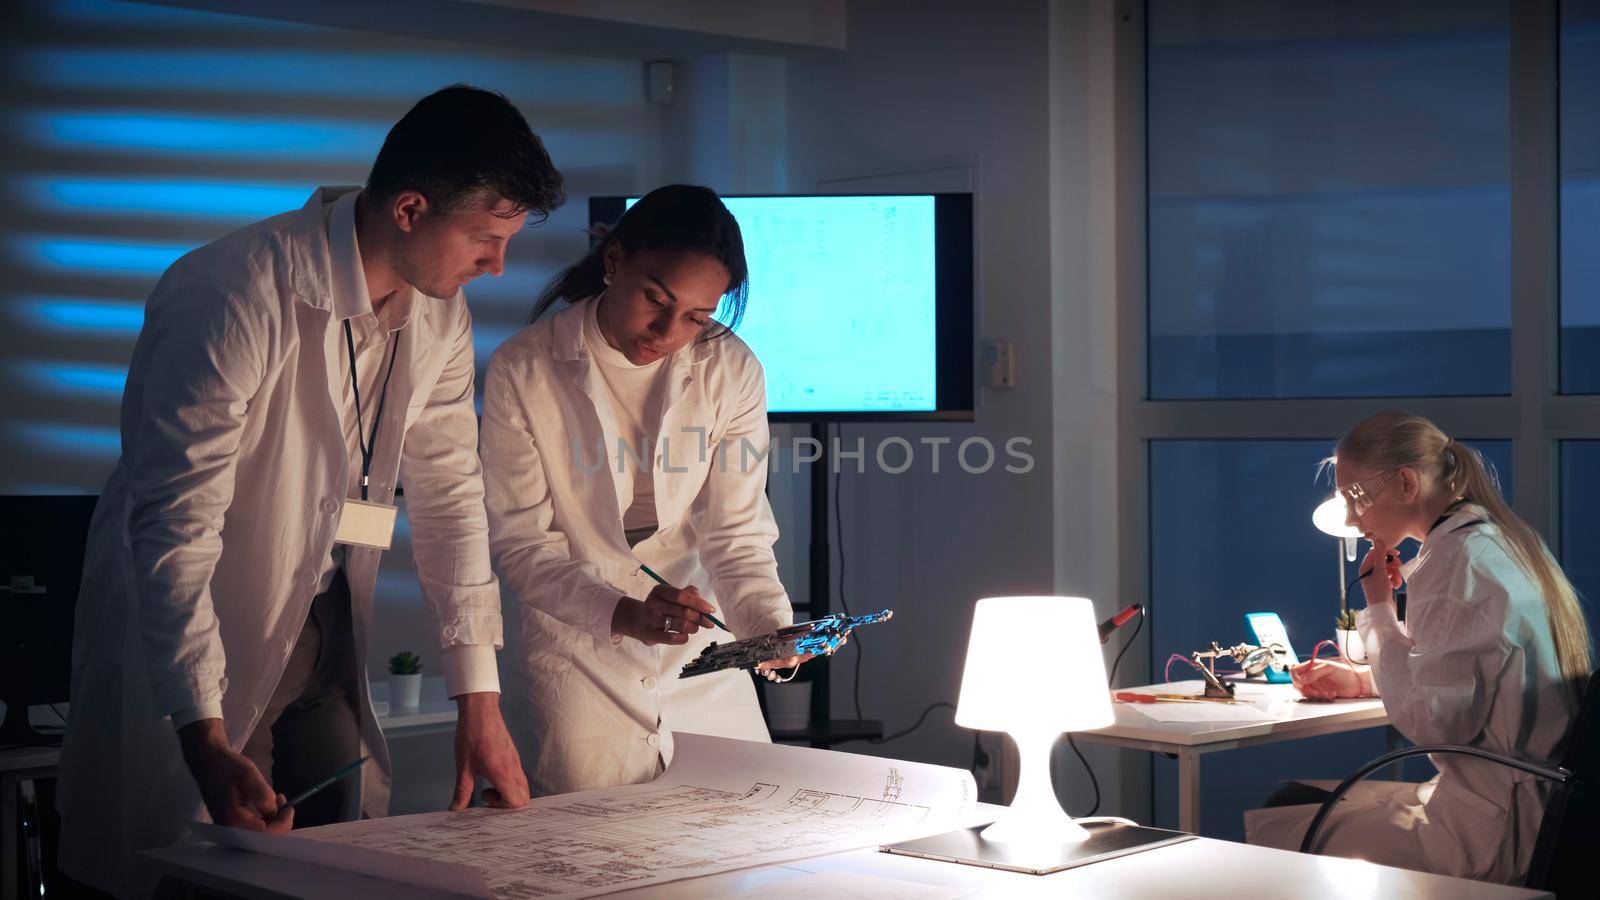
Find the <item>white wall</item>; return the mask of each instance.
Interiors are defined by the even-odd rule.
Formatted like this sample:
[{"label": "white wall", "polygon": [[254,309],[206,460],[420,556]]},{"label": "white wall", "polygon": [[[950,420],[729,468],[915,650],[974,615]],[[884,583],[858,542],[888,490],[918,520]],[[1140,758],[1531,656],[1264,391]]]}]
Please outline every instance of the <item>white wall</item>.
[{"label": "white wall", "polygon": [[[1090,594],[1107,613],[1115,607],[1113,330],[1109,273],[1109,145],[1089,129],[1109,125],[1109,56],[1096,42],[1109,35],[1110,4],[1019,2],[857,2],[850,4],[848,48],[842,56],[790,61],[789,80],[789,186],[798,192],[858,177],[872,189],[891,177],[904,189],[947,186],[953,170],[968,169],[975,194],[980,336],[1010,338],[1017,354],[1017,388],[981,391],[979,419],[967,425],[845,426],[846,439],[946,437],[1032,438],[1037,467],[1029,474],[967,475],[947,459],[937,476],[926,458],[904,476],[846,471],[843,487],[845,590],[855,609],[894,607],[896,621],[866,633],[861,696],[864,715],[885,720],[890,731],[907,726],[928,703],[956,699],[973,601],[989,594],[1067,591]],[[845,745],[840,748],[966,766],[972,757],[972,733],[953,725],[949,711],[937,711],[914,735],[883,746]],[[835,714],[851,711],[853,650],[846,650],[835,669]],[[1057,768],[1071,778],[1070,807],[1081,812],[1088,804],[1075,764]],[[1103,790],[1120,777],[1106,758],[1100,761]]]},{"label": "white wall", "polygon": [[[1061,593],[1091,596],[1104,616],[1142,598],[1125,595],[1119,580],[1119,480],[1124,477],[1117,448],[1117,216],[1115,186],[1122,167],[1142,170],[1143,160],[1118,151],[1117,138],[1115,31],[1121,21],[1113,0],[1070,2],[1051,2],[1050,116],[1051,138],[1050,167],[1053,377],[1056,441],[1053,455],[1056,587]],[[1149,756],[1086,745],[1081,748],[1095,769],[1104,800],[1100,812],[1146,820],[1149,798]],[[1083,810],[1081,766],[1073,756],[1057,753],[1057,785],[1071,784],[1071,810]],[[1138,646],[1129,648],[1117,678],[1122,685],[1146,672],[1147,655]],[[1107,664],[1131,636],[1120,632],[1108,642]]]}]

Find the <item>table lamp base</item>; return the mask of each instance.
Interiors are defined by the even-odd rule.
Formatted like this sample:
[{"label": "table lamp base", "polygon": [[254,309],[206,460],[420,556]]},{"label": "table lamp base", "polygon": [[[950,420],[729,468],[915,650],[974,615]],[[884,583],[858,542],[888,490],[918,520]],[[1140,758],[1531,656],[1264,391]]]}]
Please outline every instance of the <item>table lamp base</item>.
[{"label": "table lamp base", "polygon": [[1091,822],[1080,822],[1090,835],[1084,840],[1064,843],[1002,843],[985,840],[982,836],[983,826],[967,828],[927,838],[880,847],[883,852],[1038,875],[1042,875],[1193,839],[1189,834],[1116,822]]}]

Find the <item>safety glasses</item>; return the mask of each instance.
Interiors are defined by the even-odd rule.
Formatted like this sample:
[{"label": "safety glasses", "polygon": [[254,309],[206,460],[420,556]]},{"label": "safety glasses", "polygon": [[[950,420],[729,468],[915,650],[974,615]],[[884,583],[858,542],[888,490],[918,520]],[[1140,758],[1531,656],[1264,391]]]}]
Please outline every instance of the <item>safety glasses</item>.
[{"label": "safety glasses", "polygon": [[1362,516],[1372,507],[1376,495],[1381,492],[1391,479],[1398,473],[1398,469],[1392,469],[1383,473],[1349,485],[1339,489],[1351,514],[1356,517]]}]

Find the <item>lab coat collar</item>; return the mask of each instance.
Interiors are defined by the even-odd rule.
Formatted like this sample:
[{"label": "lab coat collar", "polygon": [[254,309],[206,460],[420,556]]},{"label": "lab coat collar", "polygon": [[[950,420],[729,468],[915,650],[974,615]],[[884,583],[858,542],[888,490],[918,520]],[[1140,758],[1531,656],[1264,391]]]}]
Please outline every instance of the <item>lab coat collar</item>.
[{"label": "lab coat collar", "polygon": [[1487,520],[1487,514],[1483,507],[1470,502],[1462,502],[1449,511],[1425,536],[1424,545],[1430,540],[1437,541],[1444,536],[1455,532],[1464,526],[1476,520]]},{"label": "lab coat collar", "polygon": [[361,190],[354,186],[324,186],[315,190],[301,209],[294,214],[289,229],[281,235],[289,260],[291,284],[298,300],[313,308],[332,310],[332,264],[329,244],[326,206],[346,194]]},{"label": "lab coat collar", "polygon": [[[334,319],[340,322],[374,314],[363,266],[356,227],[355,207],[360,190],[354,190],[337,197],[327,215],[327,232],[330,266],[331,307]],[[397,331],[409,324],[416,305],[417,291],[408,284],[385,303],[383,316],[378,325],[391,332]]]},{"label": "lab coat collar", "polygon": [[[598,298],[590,298],[570,305],[556,314],[553,324],[553,348],[555,359],[568,361],[570,375],[596,406],[606,437],[608,448],[615,445],[616,430],[608,404],[601,399],[595,358],[586,345],[584,320],[589,311],[585,304],[598,302]],[[700,366],[710,359],[714,349],[711,342],[697,340],[668,357],[667,390],[662,408],[662,420],[664,424],[676,405],[696,379]],[[619,498],[619,505],[627,499]]]},{"label": "lab coat collar", "polygon": [[1459,505],[1429,532],[1415,557],[1402,565],[1402,575],[1408,582],[1424,564],[1429,556],[1431,550],[1442,547],[1450,535],[1459,533],[1462,528],[1472,522],[1482,520],[1487,522],[1487,513],[1483,507],[1470,502]]},{"label": "lab coat collar", "polygon": [[[289,260],[290,282],[298,300],[308,306],[345,318],[335,306],[335,254],[330,239],[331,222],[327,206],[348,198],[353,241],[353,195],[361,190],[360,186],[320,186],[311,195],[304,206],[293,214],[289,228],[280,236]],[[391,303],[404,303],[403,314],[391,321],[401,322],[409,315],[427,315],[430,303],[416,303],[415,288],[408,291],[410,298],[396,297]],[[357,273],[362,288],[356,292],[368,312],[371,308],[365,292],[364,275]]]}]

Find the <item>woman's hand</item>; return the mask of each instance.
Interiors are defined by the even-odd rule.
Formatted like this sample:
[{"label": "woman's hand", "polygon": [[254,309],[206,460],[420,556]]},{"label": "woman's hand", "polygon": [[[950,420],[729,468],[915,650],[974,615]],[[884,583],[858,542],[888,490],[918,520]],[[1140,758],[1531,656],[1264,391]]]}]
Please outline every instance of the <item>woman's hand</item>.
[{"label": "woman's hand", "polygon": [[1341,699],[1376,696],[1369,667],[1356,665],[1343,660],[1313,660],[1290,667],[1289,671],[1294,684],[1305,699],[1325,701]]},{"label": "woman's hand", "polygon": [[[816,654],[803,654],[765,662],[756,665],[756,671],[770,680],[777,681],[785,681],[789,678],[776,676],[775,670],[796,668],[805,662],[815,658]],[[847,633],[841,640],[838,646],[842,647],[848,643],[849,637]]]},{"label": "woman's hand", "polygon": [[757,672],[773,681],[786,681],[788,677],[781,677],[775,674],[775,670],[796,668],[808,660],[815,658],[814,654],[804,654],[761,663],[756,666]]},{"label": "woman's hand", "polygon": [[686,643],[689,635],[697,632],[702,627],[714,627],[701,613],[716,613],[715,609],[693,586],[682,589],[657,584],[643,602],[627,597],[621,598],[614,610],[611,627],[613,633],[633,638],[647,645],[665,644],[678,645]]},{"label": "woman's hand", "polygon": [[1367,573],[1361,580],[1361,586],[1368,606],[1394,600],[1394,592],[1404,584],[1399,551],[1388,546],[1380,540],[1374,540],[1371,548],[1363,560],[1360,571]]}]

